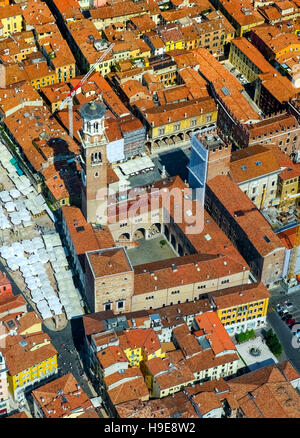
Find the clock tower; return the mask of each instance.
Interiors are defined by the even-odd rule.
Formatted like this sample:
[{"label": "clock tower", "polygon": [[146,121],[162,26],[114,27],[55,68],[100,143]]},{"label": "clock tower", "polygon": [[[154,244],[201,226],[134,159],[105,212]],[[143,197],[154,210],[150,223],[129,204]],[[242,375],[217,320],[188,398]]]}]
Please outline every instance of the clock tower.
[{"label": "clock tower", "polygon": [[88,223],[93,223],[106,224],[107,171],[108,165],[106,148],[108,141],[105,134],[104,119],[106,108],[103,104],[93,101],[93,102],[84,104],[80,109],[80,113],[83,121],[83,125],[81,133],[82,147],[82,156],[84,163],[84,167],[82,175],[83,186],[82,195],[82,209]]}]

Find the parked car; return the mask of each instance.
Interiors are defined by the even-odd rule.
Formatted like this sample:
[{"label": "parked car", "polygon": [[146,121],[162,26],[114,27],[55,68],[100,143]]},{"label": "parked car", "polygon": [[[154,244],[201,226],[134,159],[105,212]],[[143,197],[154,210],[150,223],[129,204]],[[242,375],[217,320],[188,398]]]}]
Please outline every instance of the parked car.
[{"label": "parked car", "polygon": [[285,304],[286,308],[290,310],[293,308],[293,303],[288,301],[286,301]]},{"label": "parked car", "polygon": [[292,319],[292,314],[286,314],[282,316],[282,320],[284,321],[288,321],[288,320]]},{"label": "parked car", "polygon": [[295,319],[290,319],[286,321],[286,323],[290,329],[294,326],[292,325],[295,325],[296,322]]}]

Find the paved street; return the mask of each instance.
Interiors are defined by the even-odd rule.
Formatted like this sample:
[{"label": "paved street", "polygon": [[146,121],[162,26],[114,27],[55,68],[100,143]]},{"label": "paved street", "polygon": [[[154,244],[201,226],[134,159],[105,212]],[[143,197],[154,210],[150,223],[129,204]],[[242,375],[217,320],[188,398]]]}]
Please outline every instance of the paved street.
[{"label": "paved street", "polygon": [[83,334],[81,324],[81,319],[69,321],[65,329],[58,331],[49,330],[44,324],[42,328],[50,337],[52,343],[58,351],[58,367],[61,376],[70,372],[74,375],[74,376],[80,385],[89,397],[94,397],[97,395],[89,383],[83,370],[80,358],[77,349],[79,350],[82,343],[82,336]]},{"label": "paved street", "polygon": [[177,175],[179,175],[183,181],[188,180],[188,173],[187,166],[189,162],[189,152],[190,142],[187,146],[179,148],[179,147],[173,149],[169,151],[159,153],[156,157],[150,157],[155,165],[155,169],[144,174],[137,175],[130,178],[129,179],[132,188],[144,185],[151,184],[154,182],[161,180],[161,172],[164,165],[167,175],[171,177]]},{"label": "paved street", "polygon": [[286,300],[291,301],[294,307],[289,313],[291,313],[294,320],[295,318],[296,323],[300,322],[300,298],[299,293],[296,292],[292,294],[286,295],[282,294],[282,292],[279,288],[271,292],[272,296],[269,303],[269,311],[267,317],[267,322],[272,328],[276,334],[278,338],[281,343],[284,350],[284,356],[291,361],[295,368],[300,372],[300,343],[298,348],[294,348],[292,345],[292,340],[293,336],[291,331],[284,321],[282,321],[280,317],[276,311],[276,304]]}]

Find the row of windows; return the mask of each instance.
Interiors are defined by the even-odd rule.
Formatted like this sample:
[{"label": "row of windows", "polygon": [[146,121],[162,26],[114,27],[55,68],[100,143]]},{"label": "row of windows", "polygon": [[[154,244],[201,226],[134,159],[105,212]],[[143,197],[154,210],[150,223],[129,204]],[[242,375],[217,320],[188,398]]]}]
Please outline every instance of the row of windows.
[{"label": "row of windows", "polygon": [[[196,127],[197,125],[197,119],[191,119],[190,122],[190,127]],[[179,131],[180,129],[180,123],[174,123],[173,132],[175,131]],[[158,129],[158,135],[164,135],[165,133],[165,128],[163,127]],[[205,121],[207,122],[211,122],[212,118],[212,116],[211,115],[207,115]]]},{"label": "row of windows", "polygon": [[[117,310],[123,310],[125,307],[125,301],[121,300],[117,301],[116,304]],[[113,306],[113,303],[111,302],[106,302],[108,303],[104,303],[104,310],[107,311],[112,310]]]}]

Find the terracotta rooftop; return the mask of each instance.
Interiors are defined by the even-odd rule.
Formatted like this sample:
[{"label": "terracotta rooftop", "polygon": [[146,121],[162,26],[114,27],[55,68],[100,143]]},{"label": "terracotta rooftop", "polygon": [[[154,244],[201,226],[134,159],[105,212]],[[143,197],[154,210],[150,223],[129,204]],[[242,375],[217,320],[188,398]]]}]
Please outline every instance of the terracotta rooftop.
[{"label": "terracotta rooftop", "polygon": [[249,132],[251,142],[257,141],[261,141],[269,135],[274,135],[280,132],[286,132],[290,129],[294,129],[294,128],[298,127],[298,123],[294,116],[287,113],[279,114],[274,116],[265,118],[264,120],[257,123],[248,125],[247,128]]},{"label": "terracotta rooftop", "polygon": [[32,25],[34,28],[36,24],[37,25],[51,23],[55,23],[55,19],[45,2],[39,1],[29,0],[24,4],[23,2],[22,14],[27,25]]},{"label": "terracotta rooftop", "polygon": [[264,300],[270,297],[270,293],[268,291],[266,287],[263,283],[259,282],[259,283],[246,284],[246,285],[229,288],[218,291],[212,292],[211,295],[218,309],[225,309],[248,303],[255,302],[260,300]]},{"label": "terracotta rooftop", "polygon": [[[283,247],[280,240],[272,230],[270,225],[250,200],[246,194],[227,176],[220,175],[214,178],[207,183],[209,188],[224,206],[225,208],[243,230],[259,253],[263,256],[266,256],[276,249],[282,248]],[[253,223],[255,223],[255,227],[253,227]]]},{"label": "terracotta rooftop", "polygon": [[181,350],[186,358],[191,357],[192,357],[197,354],[203,350],[199,343],[191,332],[186,324],[183,324],[179,326],[174,328],[172,332],[172,336],[175,338],[178,345]]},{"label": "terracotta rooftop", "polygon": [[222,404],[218,395],[212,392],[201,392],[201,393],[194,396],[193,398],[193,402],[197,407],[202,416],[216,409],[218,409],[222,408]]},{"label": "terracotta rooftop", "polygon": [[211,349],[206,349],[197,355],[193,357],[186,360],[187,364],[192,372],[195,373],[199,372],[202,370],[208,370],[215,367],[229,363],[234,362],[239,360],[239,357],[237,353],[229,354],[224,354],[219,356],[215,356],[215,355]]},{"label": "terracotta rooftop", "polygon": [[145,400],[149,400],[149,392],[146,385],[144,381],[143,375],[139,368],[129,368],[123,372],[125,373],[115,373],[109,376],[104,379],[107,386],[113,383],[119,382],[119,384],[113,388],[108,390],[107,392],[113,404],[117,405],[121,403],[138,399]]},{"label": "terracotta rooftop", "polygon": [[160,342],[153,329],[140,329],[138,328],[136,329],[125,330],[122,337],[119,337],[120,341],[120,347],[125,350],[128,348],[134,350],[138,348],[142,348],[148,355],[152,354],[160,349]]},{"label": "terracotta rooftop", "polygon": [[294,227],[277,234],[282,243],[282,245],[288,249],[290,249],[294,248],[296,240],[297,229],[298,228]]},{"label": "terracotta rooftop", "polygon": [[204,97],[208,97],[209,95],[207,88],[207,84],[205,80],[199,75],[197,71],[192,68],[188,67],[180,70],[179,73],[180,76],[183,80],[191,96],[191,99],[199,99]]},{"label": "terracotta rooftop", "polygon": [[264,22],[264,18],[255,10],[254,10],[252,2],[249,0],[221,0],[220,3],[239,26],[246,26],[252,24],[259,24]]},{"label": "terracotta rooftop", "polygon": [[280,166],[275,156],[271,150],[260,145],[255,146],[251,146],[234,152],[232,152],[230,166],[229,175],[234,182],[238,184],[254,179],[260,178],[275,172],[280,173]]},{"label": "terracotta rooftop", "polygon": [[[11,337],[6,338],[6,346],[3,352],[8,369],[11,376],[15,375],[24,370],[56,355],[57,351],[51,343],[49,343],[50,339],[46,333],[41,332],[33,335],[28,335],[20,337],[18,336],[14,336],[13,343],[9,343]],[[44,339],[46,339],[47,343],[34,350],[29,350],[30,343],[35,342],[44,344]],[[23,347],[17,340],[24,340],[27,344]]]},{"label": "terracotta rooftop", "polygon": [[247,418],[300,418],[300,400],[299,395],[290,383],[286,379],[277,365],[271,365],[261,369],[233,379],[227,382],[231,389],[236,395],[240,408]]},{"label": "terracotta rooftop", "polygon": [[243,123],[253,120],[258,121],[262,119],[246,99],[243,95],[243,87],[235,77],[222,65],[218,61],[214,56],[210,54],[208,50],[201,48],[194,50],[194,51],[199,63],[199,72],[201,73],[208,83],[212,84],[216,92],[220,98],[230,110],[235,118],[240,122]]},{"label": "terracotta rooftop", "polygon": [[176,121],[182,120],[186,118],[195,117],[200,114],[210,113],[216,111],[216,105],[214,101],[211,97],[203,97],[203,98],[195,100],[184,102],[180,102],[163,106],[154,107],[149,109],[146,109],[144,115],[148,123],[155,127],[170,123]]},{"label": "terracotta rooftop", "polygon": [[38,92],[34,89],[30,83],[25,82],[21,85],[13,86],[9,88],[4,88],[0,89],[0,109],[6,116],[20,109],[20,104],[23,108],[27,106],[29,107],[37,105],[42,105],[43,101]]},{"label": "terracotta rooftop", "polygon": [[123,403],[117,406],[117,411],[120,418],[175,418],[197,418],[196,413],[188,397],[181,391],[159,400],[153,400],[145,401],[135,400],[125,403]]},{"label": "terracotta rooftop", "polygon": [[135,273],[135,286],[134,295],[180,286],[178,285],[204,282],[210,279],[215,279],[228,276],[228,275],[242,271],[244,266],[247,271],[247,264],[242,262],[242,259],[239,263],[230,256],[219,256],[195,254],[195,255],[181,257],[134,267]]},{"label": "terracotta rooftop", "polygon": [[[79,154],[79,146],[67,135],[65,131],[54,118],[50,118],[51,114],[45,106],[35,106],[33,107],[25,107],[5,118],[5,124],[10,131],[14,134],[26,158],[30,163],[33,168],[37,171],[41,171],[48,161],[53,159],[54,155],[58,158],[60,154],[72,156]],[[36,147],[33,143],[39,143],[40,147]],[[41,140],[40,135],[44,136],[45,140]]]},{"label": "terracotta rooftop", "polygon": [[39,318],[37,314],[33,311],[31,312],[26,313],[20,317],[18,321],[19,325],[18,332],[21,334],[25,332],[32,327],[37,324],[41,326],[42,322],[41,318]]},{"label": "terracotta rooftop", "polygon": [[258,49],[254,46],[244,37],[239,37],[239,38],[232,39],[231,44],[237,47],[253,64],[257,66],[262,73],[267,72],[273,70],[273,68],[271,65],[265,58]]},{"label": "terracotta rooftop", "polygon": [[56,379],[45,385],[40,386],[39,388],[32,391],[32,395],[42,410],[46,418],[61,418],[69,416],[77,410],[87,411],[94,408],[93,407],[87,395],[78,384],[77,380],[74,378],[73,374],[70,373]]},{"label": "terracotta rooftop", "polygon": [[87,251],[93,251],[102,248],[96,236],[93,228],[91,224],[87,223],[80,209],[76,207],[70,206],[62,206],[62,214],[64,219],[74,247],[76,254],[79,255],[83,254]]},{"label": "terracotta rooftop", "polygon": [[[194,380],[194,376],[190,369],[187,365],[187,361],[183,360],[174,364],[169,358],[169,352],[167,359],[161,359],[161,366],[160,370],[154,377],[156,384],[160,389],[161,391],[177,386],[190,383]],[[146,363],[150,363],[153,359],[152,359]]]},{"label": "terracotta rooftop", "polygon": [[20,6],[16,4],[11,4],[9,5],[0,7],[0,19],[2,19],[10,17],[22,15],[22,10]]},{"label": "terracotta rooftop", "polygon": [[14,296],[1,296],[0,299],[0,315],[11,313],[15,309],[22,308],[20,307],[25,307],[25,311],[26,309],[27,303],[23,296],[21,294]]},{"label": "terracotta rooftop", "polygon": [[280,27],[265,24],[265,25],[254,28],[252,31],[275,55],[279,52],[287,48],[291,45],[294,45],[294,49],[297,50],[300,48],[298,36],[296,34],[288,32],[284,32]]},{"label": "terracotta rooftop", "polygon": [[298,89],[293,86],[291,81],[287,77],[280,74],[272,72],[264,73],[258,75],[263,87],[280,103],[284,103],[285,101],[289,101],[293,98],[298,94]]},{"label": "terracotta rooftop", "polygon": [[102,368],[103,369],[107,368],[117,363],[121,362],[128,363],[128,362],[127,358],[122,349],[118,346],[110,346],[106,348],[97,353],[97,357]]},{"label": "terracotta rooftop", "polygon": [[195,315],[194,320],[200,330],[203,330],[205,338],[209,341],[210,347],[215,355],[225,354],[226,353],[232,354],[237,350],[226,330],[217,316],[216,312],[207,312],[200,315]]},{"label": "terracotta rooftop", "polygon": [[96,251],[91,251],[86,253],[86,256],[89,262],[93,272],[95,278],[99,277],[113,275],[115,274],[126,273],[133,270],[129,262],[126,254],[123,248],[112,248]]}]

